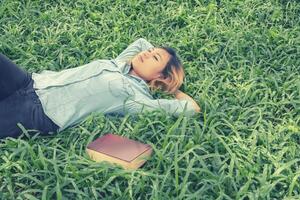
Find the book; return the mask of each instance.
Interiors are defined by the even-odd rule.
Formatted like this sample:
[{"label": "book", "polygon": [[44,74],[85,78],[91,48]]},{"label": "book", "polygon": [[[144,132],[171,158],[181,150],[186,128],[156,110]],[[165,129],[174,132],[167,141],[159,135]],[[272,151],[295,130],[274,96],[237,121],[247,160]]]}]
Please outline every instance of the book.
[{"label": "book", "polygon": [[137,169],[142,166],[151,155],[152,153],[152,148],[150,145],[139,142],[125,137],[110,133],[109,133],[100,137],[88,144],[86,151],[90,158],[95,161],[99,162],[101,161],[105,161],[110,163],[119,165],[125,169]]}]

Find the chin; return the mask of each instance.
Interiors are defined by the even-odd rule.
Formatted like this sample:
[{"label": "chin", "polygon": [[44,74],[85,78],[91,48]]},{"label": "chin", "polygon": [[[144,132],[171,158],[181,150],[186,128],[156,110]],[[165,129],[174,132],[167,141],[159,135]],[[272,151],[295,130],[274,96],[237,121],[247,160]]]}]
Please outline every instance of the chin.
[{"label": "chin", "polygon": [[138,66],[142,64],[139,59],[138,56],[136,56],[132,59],[132,63],[134,66]]}]

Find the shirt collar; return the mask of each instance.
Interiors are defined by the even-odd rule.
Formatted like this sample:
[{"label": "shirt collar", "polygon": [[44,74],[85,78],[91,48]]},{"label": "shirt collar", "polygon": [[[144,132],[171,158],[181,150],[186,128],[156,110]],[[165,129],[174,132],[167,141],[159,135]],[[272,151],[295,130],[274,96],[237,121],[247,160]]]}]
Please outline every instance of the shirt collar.
[{"label": "shirt collar", "polygon": [[130,74],[129,73],[131,66],[129,63],[126,63],[122,71],[122,73],[129,77],[130,78],[138,82],[146,92],[150,94],[150,90],[148,84],[141,78],[137,76]]}]

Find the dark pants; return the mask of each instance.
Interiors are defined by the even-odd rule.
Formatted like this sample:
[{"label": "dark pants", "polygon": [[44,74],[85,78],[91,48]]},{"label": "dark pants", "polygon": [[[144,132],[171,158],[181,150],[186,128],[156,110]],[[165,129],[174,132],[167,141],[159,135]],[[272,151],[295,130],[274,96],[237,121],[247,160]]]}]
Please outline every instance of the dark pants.
[{"label": "dark pants", "polygon": [[29,73],[23,70],[2,54],[0,52],[0,138],[11,137],[15,138],[21,135],[23,131],[21,127],[25,128],[29,134],[35,134],[38,132],[42,135],[46,135],[51,133],[55,133],[60,128],[44,113],[42,105],[33,87],[34,82]]}]

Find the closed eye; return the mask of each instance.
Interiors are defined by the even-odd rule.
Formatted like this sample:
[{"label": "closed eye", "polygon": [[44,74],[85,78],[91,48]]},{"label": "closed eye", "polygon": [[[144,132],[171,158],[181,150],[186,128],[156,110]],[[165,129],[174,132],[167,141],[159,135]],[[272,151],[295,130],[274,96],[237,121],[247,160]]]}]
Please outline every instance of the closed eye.
[{"label": "closed eye", "polygon": [[[157,57],[155,56],[153,56],[156,61],[159,61]],[[152,49],[148,49],[148,52],[150,52],[155,48],[150,48]]]}]

